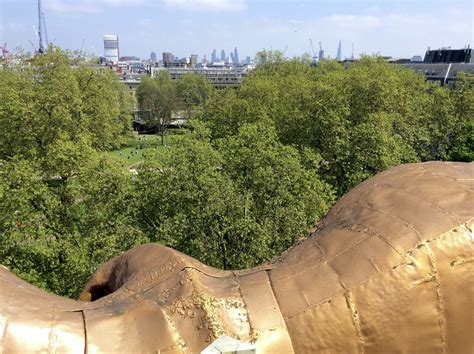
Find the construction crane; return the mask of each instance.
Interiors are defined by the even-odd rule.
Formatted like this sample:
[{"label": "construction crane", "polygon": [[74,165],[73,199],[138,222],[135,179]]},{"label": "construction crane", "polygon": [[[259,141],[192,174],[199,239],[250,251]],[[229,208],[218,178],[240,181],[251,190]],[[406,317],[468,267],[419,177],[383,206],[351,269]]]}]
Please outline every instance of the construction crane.
[{"label": "construction crane", "polygon": [[[38,33],[37,31],[39,43],[38,49],[38,53],[42,54],[48,46],[49,45],[47,36],[45,19],[44,18],[44,14],[42,10],[42,7],[41,0],[38,0]],[[45,46],[46,43],[46,47]]]},{"label": "construction crane", "polygon": [[33,56],[37,51],[37,50],[34,44],[30,39],[29,42],[31,45],[33,50],[32,54],[33,52]]},{"label": "construction crane", "polygon": [[323,60],[324,58],[324,50],[323,50],[321,42],[319,42],[319,53],[318,58],[319,56],[319,61]]},{"label": "construction crane", "polygon": [[315,52],[314,49],[313,42],[311,38],[309,38],[309,39],[311,46],[312,61],[315,62],[316,60]]},{"label": "construction crane", "polygon": [[0,47],[2,51],[2,54],[3,58],[6,58],[6,56],[9,52],[9,50],[7,48],[7,43],[3,43],[5,44],[1,47]]},{"label": "construction crane", "polygon": [[50,43],[48,37],[47,29],[45,19],[44,12],[41,12],[42,16],[42,20],[44,32],[44,38],[46,43],[46,48],[48,48]]}]

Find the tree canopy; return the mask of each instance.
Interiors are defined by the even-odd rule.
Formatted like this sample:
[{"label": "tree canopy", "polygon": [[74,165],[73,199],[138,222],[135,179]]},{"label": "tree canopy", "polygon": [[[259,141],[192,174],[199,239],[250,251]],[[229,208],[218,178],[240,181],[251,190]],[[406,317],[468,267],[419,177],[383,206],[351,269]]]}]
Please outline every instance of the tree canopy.
[{"label": "tree canopy", "polygon": [[328,60],[312,67],[299,60],[281,60],[266,62],[247,76],[239,88],[215,95],[207,103],[201,118],[211,128],[211,136],[217,139],[235,134],[241,124],[270,120],[277,129],[278,140],[286,145],[311,149],[323,158],[320,173],[341,195],[356,184],[378,172],[400,163],[452,158],[456,158],[455,150],[467,159],[466,152],[473,149],[468,147],[472,117],[472,103],[473,91],[472,78],[461,76],[453,90],[428,81],[420,74],[408,69],[388,63],[379,57],[364,57],[359,61],[345,65]]},{"label": "tree canopy", "polygon": [[309,153],[302,154],[295,148],[283,145],[276,140],[276,132],[272,126],[263,124],[246,124],[241,127],[236,135],[220,141],[216,148],[211,144],[207,130],[199,125],[178,147],[170,148],[165,156],[149,156],[140,168],[137,179],[138,198],[142,229],[148,234],[151,240],[160,242],[203,260],[208,264],[227,269],[241,268],[255,265],[280,253],[292,244],[327,211],[332,199],[329,186],[321,181],[316,170],[319,158]]},{"label": "tree canopy", "polygon": [[378,172],[401,163],[441,159],[472,161],[474,157],[474,81],[471,75],[460,75],[453,88],[429,82],[420,74],[385,62],[382,58],[370,57],[345,65],[328,60],[311,67],[305,58],[286,60],[283,53],[263,51],[259,55],[258,67],[246,77],[239,88],[214,90],[203,76],[184,75],[181,81],[173,81],[167,71],[161,71],[153,78],[144,77],[137,91],[138,103],[150,125],[164,128],[176,111],[185,111],[190,121],[183,138],[154,154],[148,154],[133,174],[105,152],[118,146],[123,138],[129,136],[133,102],[127,88],[108,70],[73,65],[62,51],[50,47],[47,53],[15,66],[3,66],[0,76],[0,262],[28,281],[61,295],[76,296],[87,278],[100,264],[135,245],[147,242],[159,242],[196,257],[207,264],[226,269],[248,267],[270,259],[290,246],[324,215],[335,200],[355,185]]}]

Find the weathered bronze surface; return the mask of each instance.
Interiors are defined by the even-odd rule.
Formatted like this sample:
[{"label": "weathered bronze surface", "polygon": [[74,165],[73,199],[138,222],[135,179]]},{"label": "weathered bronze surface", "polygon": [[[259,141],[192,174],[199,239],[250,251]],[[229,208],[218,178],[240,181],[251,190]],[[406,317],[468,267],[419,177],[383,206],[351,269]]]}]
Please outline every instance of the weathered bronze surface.
[{"label": "weathered bronze surface", "polygon": [[474,164],[432,162],[399,166],[382,173],[358,186],[338,202],[313,233],[272,262],[253,269],[238,271],[222,271],[204,265],[190,257],[157,244],[139,246],[108,262],[95,272],[80,296],[81,301],[75,301],[48,294],[19,279],[0,266],[0,351],[11,352],[39,351],[46,352],[198,352],[221,335],[254,342],[258,353],[271,352],[291,353],[344,352],[474,353],[473,302],[473,270]]}]

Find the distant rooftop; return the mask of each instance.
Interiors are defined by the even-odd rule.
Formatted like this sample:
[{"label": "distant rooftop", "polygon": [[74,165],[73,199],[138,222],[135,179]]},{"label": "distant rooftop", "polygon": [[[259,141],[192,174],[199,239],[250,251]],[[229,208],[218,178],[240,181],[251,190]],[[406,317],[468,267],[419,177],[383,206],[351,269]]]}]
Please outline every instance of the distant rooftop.
[{"label": "distant rooftop", "polygon": [[472,62],[472,50],[468,45],[468,47],[461,49],[442,48],[440,49],[432,50],[428,48],[424,58],[423,63],[429,64],[440,63],[467,63]]}]

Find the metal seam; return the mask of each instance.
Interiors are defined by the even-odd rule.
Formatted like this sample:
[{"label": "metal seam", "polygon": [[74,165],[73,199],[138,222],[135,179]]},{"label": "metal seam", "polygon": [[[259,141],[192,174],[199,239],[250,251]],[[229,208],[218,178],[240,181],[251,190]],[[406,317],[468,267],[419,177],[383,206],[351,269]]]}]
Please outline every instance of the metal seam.
[{"label": "metal seam", "polygon": [[252,322],[249,309],[248,308],[241,288],[239,276],[233,271],[231,271],[232,274],[237,285],[237,289],[240,296],[244,305],[245,310],[246,310],[250,333],[249,332],[249,336],[251,339],[253,331],[255,330],[252,324]]},{"label": "metal seam", "polygon": [[447,338],[446,317],[446,313],[442,291],[442,286],[441,284],[435,256],[428,244],[424,244],[428,256],[431,264],[432,270],[432,274],[437,301],[438,306],[438,316],[439,314],[438,322],[440,330],[440,334],[442,345],[442,353],[447,353]]},{"label": "metal seam", "polygon": [[415,233],[419,240],[419,241],[423,241],[420,233],[419,232],[412,224],[405,220],[399,217],[385,211],[384,210],[375,208],[366,201],[364,202],[366,203],[362,203],[359,201],[356,203],[362,207],[370,209],[372,211],[377,212],[401,222],[403,224]]},{"label": "metal seam", "polygon": [[360,353],[364,353],[365,351],[364,347],[365,343],[365,340],[362,332],[360,319],[356,304],[353,300],[350,290],[348,290],[344,292],[344,294],[348,309],[350,312],[351,317],[356,333],[358,341],[358,348]]},{"label": "metal seam", "polygon": [[[299,315],[303,313],[308,310],[321,305],[332,299],[337,296],[344,293],[346,290],[350,290],[354,289],[363,284],[371,280],[381,276],[386,273],[391,271],[394,269],[404,265],[406,265],[410,262],[405,261],[391,267],[387,268],[379,273],[375,274],[375,275],[364,280],[348,288],[345,288],[332,294],[332,295],[326,298],[321,300],[313,305],[310,306],[304,310],[288,316],[283,318],[289,319]],[[405,255],[417,249],[421,245],[427,242],[431,242],[435,240],[443,238],[451,235],[452,230],[459,228],[459,226],[451,229],[418,244],[414,247],[410,249],[406,250]],[[461,227],[467,227],[462,223]]]},{"label": "metal seam", "polygon": [[84,354],[87,354],[88,352],[88,340],[87,327],[86,323],[85,314],[84,310],[80,310],[81,315],[83,324],[84,332]]},{"label": "metal seam", "polygon": [[282,313],[280,304],[274,290],[272,282],[269,274],[270,270],[265,270],[265,274],[267,278],[270,290],[273,297],[277,306],[277,309],[282,321],[284,326],[280,327],[283,332],[289,340],[293,353],[295,352],[294,349],[293,341],[289,333],[286,323],[285,319]]},{"label": "metal seam", "polygon": [[391,185],[387,183],[382,183],[379,185],[385,186],[389,188],[391,188],[397,192],[411,199],[415,199],[417,202],[425,204],[445,215],[446,215],[452,220],[458,224],[462,223],[452,214],[439,206],[417,196],[409,193],[406,190],[398,188],[395,186]]}]

